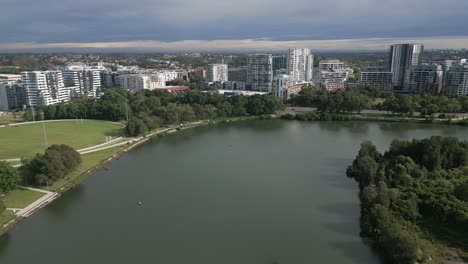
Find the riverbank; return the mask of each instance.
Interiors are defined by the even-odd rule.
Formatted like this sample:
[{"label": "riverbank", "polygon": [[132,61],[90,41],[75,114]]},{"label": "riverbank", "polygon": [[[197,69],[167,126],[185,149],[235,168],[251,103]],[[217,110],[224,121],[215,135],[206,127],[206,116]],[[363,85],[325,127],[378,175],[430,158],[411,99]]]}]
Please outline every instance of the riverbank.
[{"label": "riverbank", "polygon": [[359,113],[340,114],[322,113],[315,110],[294,112],[290,110],[283,113],[279,118],[287,120],[308,121],[360,121],[381,122],[414,123],[441,124],[445,124],[468,125],[468,118],[464,115],[459,117],[453,118],[435,118],[431,119],[422,117],[412,116],[395,116],[390,114],[374,113]]},{"label": "riverbank", "polygon": [[261,116],[255,116],[253,117],[246,117],[230,118],[210,121],[210,120],[199,121],[181,125],[177,125],[162,129],[158,129],[140,137],[131,138],[123,144],[117,143],[114,147],[106,148],[90,153],[82,153],[83,162],[80,167],[51,186],[42,188],[42,191],[51,193],[46,199],[40,198],[25,207],[28,211],[23,211],[22,215],[14,214],[10,216],[9,211],[0,217],[0,232],[0,236],[7,232],[17,224],[21,222],[23,219],[32,215],[40,209],[46,206],[58,198],[64,193],[82,183],[85,179],[108,166],[113,161],[120,158],[124,154],[150,140],[153,140],[165,135],[175,133],[179,131],[205,125],[228,122],[266,118]]}]

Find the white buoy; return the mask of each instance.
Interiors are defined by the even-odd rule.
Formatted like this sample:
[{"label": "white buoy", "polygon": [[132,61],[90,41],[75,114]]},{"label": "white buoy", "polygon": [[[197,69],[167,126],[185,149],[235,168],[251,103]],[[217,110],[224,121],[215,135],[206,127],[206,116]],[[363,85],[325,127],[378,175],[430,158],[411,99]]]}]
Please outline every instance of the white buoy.
[{"label": "white buoy", "polygon": [[140,201],[139,200],[138,205],[142,205],[142,202]]}]

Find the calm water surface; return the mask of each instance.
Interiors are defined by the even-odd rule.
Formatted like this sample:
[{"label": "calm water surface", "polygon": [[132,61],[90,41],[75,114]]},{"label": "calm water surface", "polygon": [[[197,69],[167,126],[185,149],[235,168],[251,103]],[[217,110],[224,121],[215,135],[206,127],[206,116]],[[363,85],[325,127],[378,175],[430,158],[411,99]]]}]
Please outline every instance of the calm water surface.
[{"label": "calm water surface", "polygon": [[[371,140],[383,151],[393,139],[423,138],[433,135],[455,136],[468,139],[468,127],[438,125],[350,122],[333,123],[325,122],[302,123],[293,121],[249,121],[237,123],[215,125],[184,131],[138,148],[111,164],[108,171],[101,171],[51,205],[24,221],[0,239],[0,263],[69,264],[98,263],[120,264],[135,263],[194,264],[292,264],[315,263],[356,264],[381,263],[359,236],[359,207],[356,183],[345,177],[345,170],[356,154],[362,141]],[[142,200],[142,207],[136,204]]]}]

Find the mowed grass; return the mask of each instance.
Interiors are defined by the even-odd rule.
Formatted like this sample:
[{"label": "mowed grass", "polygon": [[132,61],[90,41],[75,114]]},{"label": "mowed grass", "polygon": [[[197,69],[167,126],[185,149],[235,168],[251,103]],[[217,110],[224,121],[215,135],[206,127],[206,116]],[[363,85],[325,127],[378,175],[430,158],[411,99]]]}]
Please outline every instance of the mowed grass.
[{"label": "mowed grass", "polygon": [[9,192],[6,196],[5,206],[8,208],[23,208],[30,204],[44,195],[46,195],[44,193],[40,192],[23,189],[19,188]]},{"label": "mowed grass", "polygon": [[[87,120],[79,121],[72,120],[68,121],[45,122],[48,145],[59,144],[66,144],[76,149],[80,149],[104,143],[107,136],[117,137],[123,135],[123,127],[117,124],[103,121],[97,121]],[[45,148],[45,140],[43,126],[42,122],[38,122],[33,124],[17,125],[12,125],[0,128],[0,159],[8,159],[24,157],[31,157],[38,153],[43,153]]]},{"label": "mowed grass", "polygon": [[14,217],[13,212],[14,211],[5,210],[4,212],[0,213],[0,224],[3,224],[10,220]]}]

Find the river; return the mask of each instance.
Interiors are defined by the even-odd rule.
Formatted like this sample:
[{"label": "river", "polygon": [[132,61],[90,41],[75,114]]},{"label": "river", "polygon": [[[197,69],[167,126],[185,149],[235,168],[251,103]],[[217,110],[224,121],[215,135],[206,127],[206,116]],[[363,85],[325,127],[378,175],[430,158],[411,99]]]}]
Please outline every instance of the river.
[{"label": "river", "polygon": [[425,138],[433,135],[456,136],[467,140],[468,127],[442,125],[352,122],[306,122],[267,120],[212,125],[183,131],[146,144],[131,151],[112,163],[108,168],[97,173],[50,205],[19,224],[0,238],[0,264],[64,264],[102,263],[117,264],[140,263],[189,264],[297,264],[310,263],[359,264],[380,263],[378,257],[359,236],[359,205],[357,184],[345,176],[346,167],[352,162],[362,141],[371,139],[382,152],[393,139]]}]

